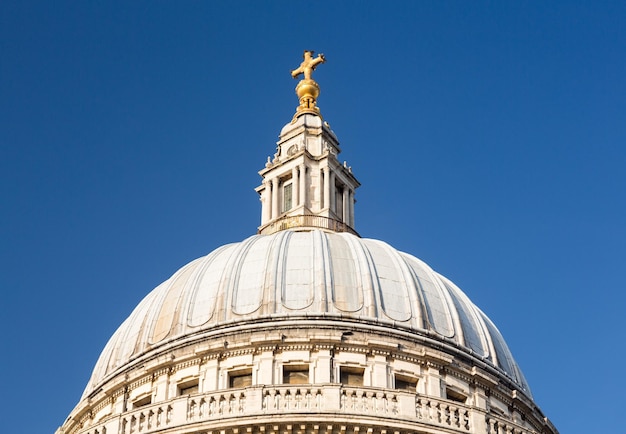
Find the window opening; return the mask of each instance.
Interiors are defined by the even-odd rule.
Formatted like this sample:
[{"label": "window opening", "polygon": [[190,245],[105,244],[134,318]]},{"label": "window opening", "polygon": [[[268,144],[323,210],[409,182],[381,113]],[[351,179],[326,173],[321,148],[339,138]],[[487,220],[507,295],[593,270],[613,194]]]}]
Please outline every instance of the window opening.
[{"label": "window opening", "polygon": [[137,400],[133,402],[133,409],[135,409],[151,404],[151,395],[149,395],[145,397]]},{"label": "window opening", "polygon": [[292,191],[293,187],[293,183],[288,183],[290,184],[285,184],[283,188],[283,210],[281,211],[285,212],[289,211],[292,207],[292,202],[293,193]]},{"label": "window opening", "polygon": [[199,389],[199,385],[198,380],[192,380],[194,381],[189,381],[178,385],[178,395],[180,396],[193,394],[198,393]]},{"label": "window opening", "polygon": [[336,185],[335,190],[336,190],[335,197],[335,212],[339,219],[343,219],[343,188]]},{"label": "window opening", "polygon": [[417,380],[416,378],[406,376],[402,375],[395,375],[395,389],[410,392],[416,392]]},{"label": "window opening", "polygon": [[246,387],[252,385],[252,374],[251,370],[240,371],[234,372],[229,374],[229,388],[239,388]]},{"label": "window opening", "polygon": [[283,384],[309,384],[309,369],[308,365],[284,365],[283,368]]},{"label": "window opening", "polygon": [[363,386],[364,369],[360,368],[346,367],[340,367],[340,382],[345,385],[356,386]]},{"label": "window opening", "polygon": [[456,391],[449,388],[446,388],[446,399],[461,403],[466,403],[467,397],[461,393]]}]

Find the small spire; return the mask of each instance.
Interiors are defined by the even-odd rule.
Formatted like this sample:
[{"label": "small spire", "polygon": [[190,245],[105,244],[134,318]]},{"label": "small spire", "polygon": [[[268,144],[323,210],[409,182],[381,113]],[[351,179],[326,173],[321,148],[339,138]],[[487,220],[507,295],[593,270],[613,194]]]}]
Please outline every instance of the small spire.
[{"label": "small spire", "polygon": [[319,85],[311,77],[318,64],[324,63],[326,59],[323,54],[319,54],[316,58],[313,57],[314,51],[309,50],[305,50],[303,56],[303,61],[297,69],[291,71],[291,75],[295,80],[301,73],[304,77],[298,84],[295,90],[299,98],[300,104],[297,108],[292,123],[302,114],[309,113],[321,116],[319,108],[316,105],[316,100],[319,95],[320,91]]}]

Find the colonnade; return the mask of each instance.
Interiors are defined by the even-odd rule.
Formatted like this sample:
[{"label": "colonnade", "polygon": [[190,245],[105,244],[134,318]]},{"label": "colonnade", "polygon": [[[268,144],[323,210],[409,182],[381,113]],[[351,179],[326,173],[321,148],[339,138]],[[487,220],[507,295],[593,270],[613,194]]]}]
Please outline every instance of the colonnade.
[{"label": "colonnade", "polygon": [[[284,205],[284,186],[291,181],[292,187],[292,208],[300,207],[307,204],[309,200],[308,193],[307,172],[309,168],[302,163],[291,168],[291,177],[286,180],[278,176],[264,180],[264,187],[262,201],[262,225],[278,218],[287,210],[283,209]],[[333,213],[342,221],[352,227],[354,226],[354,189],[343,183],[338,184],[335,171],[328,166],[321,168],[319,180],[320,184],[318,206],[313,205],[311,210],[314,214],[318,214],[327,209],[329,214]]]},{"label": "colonnade", "polygon": [[[277,176],[263,181],[265,188],[263,194],[263,203],[262,210],[264,223],[277,218],[282,214],[281,204],[284,199],[281,194],[281,187],[284,186],[284,182],[281,183],[281,178]],[[306,204],[307,200],[306,175],[307,168],[303,162],[301,164],[293,167],[290,180],[292,185],[292,193],[293,207],[297,207]]]}]

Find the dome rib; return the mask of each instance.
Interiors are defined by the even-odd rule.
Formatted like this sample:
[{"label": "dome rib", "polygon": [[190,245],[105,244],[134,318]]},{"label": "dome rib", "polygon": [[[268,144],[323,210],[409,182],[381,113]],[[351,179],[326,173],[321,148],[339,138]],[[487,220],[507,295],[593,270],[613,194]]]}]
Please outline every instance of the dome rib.
[{"label": "dome rib", "polygon": [[325,233],[323,237],[327,240],[329,263],[328,275],[329,287],[332,296],[333,310],[349,313],[356,313],[364,310],[366,289],[362,280],[363,274],[358,266],[363,262],[358,260],[358,250],[346,238],[341,236],[335,237],[330,237]]},{"label": "dome rib", "polygon": [[204,258],[193,293],[190,298],[190,307],[187,314],[187,325],[192,328],[199,327],[205,324],[213,318],[217,305],[219,290],[218,286],[221,279],[225,263],[229,256],[226,252],[234,250],[234,244],[229,244],[219,248]]},{"label": "dome rib", "polygon": [[463,310],[465,316],[472,324],[467,324],[462,321],[463,334],[465,339],[466,346],[473,350],[477,355],[483,358],[488,358],[494,353],[492,349],[493,348],[492,339],[479,311],[467,296],[452,282],[444,276],[439,275],[439,277],[447,288],[449,292],[454,293],[453,299],[457,309]]},{"label": "dome rib", "polygon": [[310,233],[312,234],[314,247],[316,254],[314,257],[314,269],[316,270],[314,284],[315,285],[314,292],[316,296],[315,303],[316,310],[325,312],[329,311],[329,300],[332,300],[332,294],[328,292],[330,286],[329,281],[330,277],[328,241],[324,232],[319,231],[315,231]]},{"label": "dome rib", "polygon": [[450,307],[440,286],[437,285],[438,277],[424,262],[410,255],[404,254],[408,261],[416,265],[413,269],[420,287],[424,305],[429,330],[431,330],[443,338],[454,338],[454,327]]},{"label": "dome rib", "polygon": [[[282,278],[280,286],[281,300],[282,306],[288,310],[297,310],[309,308],[314,303],[316,296],[315,290],[316,286],[316,278],[318,267],[314,240],[304,239],[300,237],[296,237],[292,234],[288,243],[284,261]],[[306,238],[312,238],[312,233],[308,233]]]},{"label": "dome rib", "polygon": [[[385,243],[372,243],[375,248],[381,249],[389,260],[389,263],[382,267],[378,266],[383,272],[387,268],[394,271],[393,273],[380,275],[378,280],[381,284],[379,289],[380,293],[380,303],[384,314],[392,320],[404,323],[411,321],[413,315],[408,293],[409,289],[407,282],[411,280],[404,272],[403,265],[404,263],[399,256],[399,252]],[[377,255],[380,264],[380,256]]]}]

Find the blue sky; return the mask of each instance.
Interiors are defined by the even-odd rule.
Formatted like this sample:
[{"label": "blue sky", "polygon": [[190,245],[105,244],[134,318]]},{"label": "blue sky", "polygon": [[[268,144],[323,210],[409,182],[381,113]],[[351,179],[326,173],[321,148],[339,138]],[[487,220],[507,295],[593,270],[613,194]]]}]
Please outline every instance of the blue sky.
[{"label": "blue sky", "polygon": [[104,343],[144,295],[190,260],[254,234],[260,220],[257,173],[274,150],[279,130],[290,120],[297,103],[290,71],[300,64],[303,48],[325,53],[327,60],[314,74],[322,89],[318,105],[342,143],[342,155],[363,185],[357,192],[356,229],[365,237],[381,239],[400,250],[414,254],[454,281],[499,327],[530,383],[536,402],[562,433],[617,432],[622,423],[624,332],[626,236],[626,4],[622,2],[364,2],[200,2],[49,2],[5,1],[0,6],[0,289],[0,321],[5,334],[0,366],[4,374],[0,425],[11,434],[54,432],[77,403]]}]

